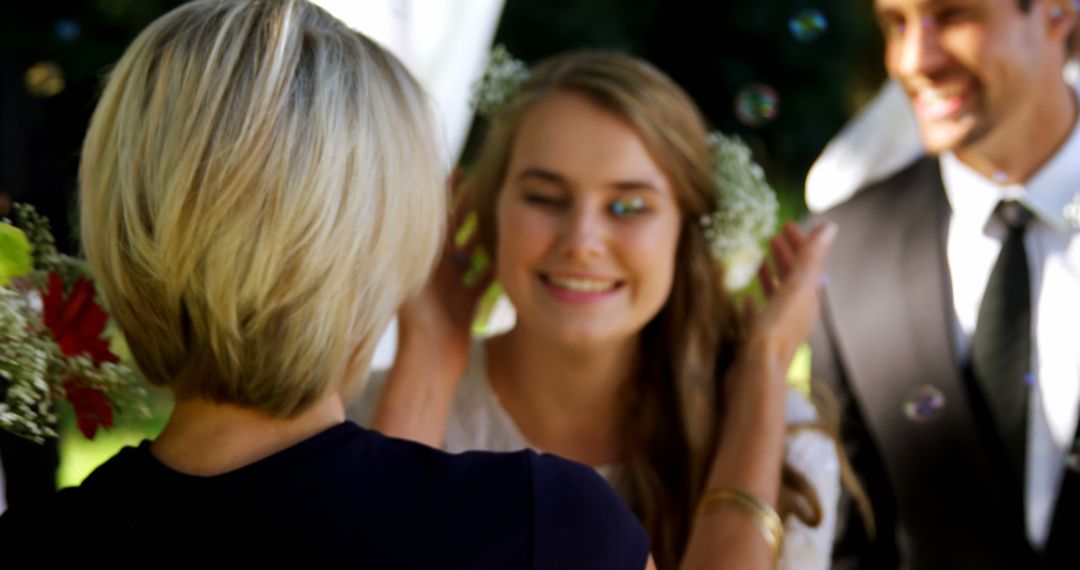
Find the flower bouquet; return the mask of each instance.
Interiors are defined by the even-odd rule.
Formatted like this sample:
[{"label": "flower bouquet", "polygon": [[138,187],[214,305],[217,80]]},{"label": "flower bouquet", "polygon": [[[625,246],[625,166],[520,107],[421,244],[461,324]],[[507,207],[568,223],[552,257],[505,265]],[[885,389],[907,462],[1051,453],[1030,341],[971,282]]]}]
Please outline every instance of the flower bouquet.
[{"label": "flower bouquet", "polygon": [[58,252],[46,218],[41,216],[29,205],[15,204],[13,220],[0,220],[0,428],[37,442],[56,435],[56,401],[67,400],[72,406],[79,430],[91,440],[98,429],[112,427],[115,414],[123,408],[147,414],[145,393],[135,372],[123,364],[111,350],[105,333],[109,318],[96,299],[95,289],[83,261]]}]

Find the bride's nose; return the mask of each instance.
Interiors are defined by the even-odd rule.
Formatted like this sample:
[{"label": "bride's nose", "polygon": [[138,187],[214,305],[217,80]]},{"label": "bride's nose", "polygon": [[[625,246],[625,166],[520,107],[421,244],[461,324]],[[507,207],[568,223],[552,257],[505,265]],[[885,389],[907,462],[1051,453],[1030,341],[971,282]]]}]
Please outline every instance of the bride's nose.
[{"label": "bride's nose", "polygon": [[558,246],[562,255],[575,259],[586,260],[597,258],[603,254],[608,234],[608,225],[604,219],[599,208],[575,204],[567,213],[560,224]]}]

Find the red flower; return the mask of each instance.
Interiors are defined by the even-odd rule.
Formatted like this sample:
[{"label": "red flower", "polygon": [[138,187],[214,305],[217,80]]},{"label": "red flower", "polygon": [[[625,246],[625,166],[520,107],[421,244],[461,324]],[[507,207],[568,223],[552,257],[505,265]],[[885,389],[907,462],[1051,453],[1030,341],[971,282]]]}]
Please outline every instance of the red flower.
[{"label": "red flower", "polygon": [[77,426],[87,439],[92,439],[99,427],[109,428],[113,426],[113,414],[105,395],[99,390],[86,386],[84,382],[78,379],[68,379],[63,382],[66,397],[72,405],[77,419]]},{"label": "red flower", "polygon": [[[101,337],[109,316],[94,302],[94,289],[91,280],[80,278],[76,281],[69,296],[64,300],[62,280],[55,274],[49,274],[47,290],[43,294],[44,321],[64,355],[71,357],[87,355],[96,367],[104,362],[116,363],[120,359],[110,351],[106,340]],[[66,397],[72,405],[76,416],[78,428],[88,439],[92,439],[99,427],[113,427],[113,414],[107,398],[103,392],[86,384],[83,379],[71,378],[63,382]]]},{"label": "red flower", "polygon": [[61,351],[68,356],[87,355],[96,366],[104,362],[115,363],[119,361],[118,357],[109,351],[108,342],[101,337],[108,318],[106,314],[94,301],[94,289],[91,281],[85,278],[79,278],[75,283],[66,301],[63,296],[63,284],[59,276],[51,273],[48,278],[48,286],[43,296],[44,314],[44,323],[50,330]]}]

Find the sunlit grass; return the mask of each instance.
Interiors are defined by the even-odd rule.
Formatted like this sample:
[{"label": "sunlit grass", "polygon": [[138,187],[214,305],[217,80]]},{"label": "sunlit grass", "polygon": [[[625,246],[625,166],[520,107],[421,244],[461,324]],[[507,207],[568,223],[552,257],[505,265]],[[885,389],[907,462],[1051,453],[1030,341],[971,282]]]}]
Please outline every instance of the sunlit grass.
[{"label": "sunlit grass", "polygon": [[[148,417],[122,412],[116,415],[114,428],[99,429],[92,440],[88,440],[77,428],[71,406],[65,401],[58,402],[60,440],[59,441],[60,465],[57,472],[57,483],[59,487],[77,486],[95,469],[125,446],[135,446],[144,439],[154,439],[163,428],[171,408],[171,400],[167,392],[144,385],[147,390],[146,406],[150,413]],[[110,320],[104,334],[109,339],[110,351],[129,367],[136,368],[129,348],[114,321]]]},{"label": "sunlit grass", "polygon": [[95,469],[126,446],[135,446],[144,439],[154,439],[163,428],[172,405],[167,396],[161,392],[156,390],[150,392],[150,400],[148,404],[152,415],[148,418],[128,417],[120,415],[115,426],[109,429],[99,429],[93,440],[86,439],[76,426],[74,416],[69,406],[65,403],[60,405],[60,439],[59,443],[60,465],[57,474],[57,483],[59,487],[77,486]]},{"label": "sunlit grass", "polygon": [[811,392],[811,350],[809,344],[804,344],[796,351],[787,375],[787,380],[789,385],[808,397]]}]

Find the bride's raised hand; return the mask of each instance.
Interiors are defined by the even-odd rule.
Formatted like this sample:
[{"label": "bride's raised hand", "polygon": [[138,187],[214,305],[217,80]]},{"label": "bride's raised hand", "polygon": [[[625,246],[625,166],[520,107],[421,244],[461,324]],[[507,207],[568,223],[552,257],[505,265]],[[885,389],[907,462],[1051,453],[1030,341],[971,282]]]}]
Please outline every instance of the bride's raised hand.
[{"label": "bride's raised hand", "polygon": [[835,240],[837,229],[834,224],[829,223],[818,226],[805,234],[795,223],[788,222],[772,240],[770,246],[772,263],[763,262],[758,275],[766,301],[762,308],[756,310],[748,300],[744,308],[748,329],[744,352],[766,358],[770,370],[786,372],[797,348],[807,340],[819,313],[819,291],[823,278],[826,258]]},{"label": "bride's raised hand", "polygon": [[461,169],[455,169],[449,180],[451,212],[446,239],[440,257],[427,284],[419,293],[405,302],[398,312],[399,332],[399,345],[403,351],[415,346],[420,352],[420,357],[438,362],[441,369],[454,378],[460,378],[466,369],[471,338],[471,327],[481,298],[492,282],[493,274],[487,255],[479,245],[475,228],[475,215],[471,213],[464,185],[464,176]]},{"label": "bride's raised hand", "polygon": [[388,375],[371,426],[385,434],[416,441],[435,447],[442,446],[448,416],[457,385],[467,369],[471,339],[471,325],[479,301],[493,279],[493,272],[481,255],[474,231],[461,232],[462,225],[469,223],[468,207],[463,198],[468,194],[461,187],[462,173],[457,169],[450,178],[452,213],[441,257],[427,283],[421,291],[403,304],[398,313],[398,346],[393,366]]},{"label": "bride's raised hand", "polygon": [[[758,310],[749,299],[744,306],[747,334],[723,380],[725,408],[720,415],[717,443],[706,487],[712,489],[739,489],[775,507],[779,504],[786,434],[785,409],[787,395],[786,374],[796,349],[805,342],[818,315],[819,305],[818,297],[827,255],[834,243],[837,230],[836,225],[826,224],[805,233],[793,223],[787,223],[770,243],[771,259],[763,263],[758,274],[765,297],[765,305]],[[738,567],[764,567],[775,559],[757,534],[759,530],[742,514],[729,509],[714,511],[711,517],[697,519],[683,568],[717,567],[716,560],[739,559]]]}]

